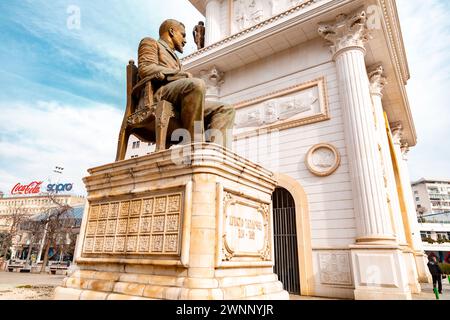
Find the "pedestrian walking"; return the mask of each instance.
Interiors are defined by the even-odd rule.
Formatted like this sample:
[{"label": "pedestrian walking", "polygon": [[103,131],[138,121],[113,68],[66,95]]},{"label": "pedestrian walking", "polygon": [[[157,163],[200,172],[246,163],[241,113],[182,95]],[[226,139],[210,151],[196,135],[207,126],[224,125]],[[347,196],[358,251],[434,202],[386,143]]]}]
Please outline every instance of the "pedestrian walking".
[{"label": "pedestrian walking", "polygon": [[436,289],[436,286],[438,286],[438,290],[439,294],[442,294],[442,280],[443,272],[439,265],[435,256],[430,256],[429,258],[428,267],[430,272],[432,276],[433,284],[433,289]]}]

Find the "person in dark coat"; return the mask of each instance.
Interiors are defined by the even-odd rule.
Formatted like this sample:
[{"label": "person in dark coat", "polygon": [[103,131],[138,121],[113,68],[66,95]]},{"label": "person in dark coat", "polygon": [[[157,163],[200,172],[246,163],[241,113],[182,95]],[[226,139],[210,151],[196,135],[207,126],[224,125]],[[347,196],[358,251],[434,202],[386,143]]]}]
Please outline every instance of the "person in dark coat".
[{"label": "person in dark coat", "polygon": [[433,288],[436,288],[436,284],[438,287],[439,294],[442,294],[442,278],[443,272],[439,265],[435,256],[430,256],[429,258],[428,267],[430,272],[432,276],[433,284]]}]

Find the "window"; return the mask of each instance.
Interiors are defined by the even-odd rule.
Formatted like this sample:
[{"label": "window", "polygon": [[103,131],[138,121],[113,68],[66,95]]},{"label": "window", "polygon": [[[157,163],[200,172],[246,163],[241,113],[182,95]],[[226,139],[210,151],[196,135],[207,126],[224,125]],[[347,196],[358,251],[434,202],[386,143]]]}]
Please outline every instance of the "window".
[{"label": "window", "polygon": [[413,194],[418,195],[418,191],[417,190],[413,192],[415,193]]},{"label": "window", "polygon": [[135,141],[134,143],[133,141],[132,149],[136,149],[140,147],[140,141]]},{"label": "window", "polygon": [[131,159],[137,158],[138,156],[139,155],[135,155],[131,156]]},{"label": "window", "polygon": [[416,201],[420,201],[420,197],[416,197],[415,199]]}]

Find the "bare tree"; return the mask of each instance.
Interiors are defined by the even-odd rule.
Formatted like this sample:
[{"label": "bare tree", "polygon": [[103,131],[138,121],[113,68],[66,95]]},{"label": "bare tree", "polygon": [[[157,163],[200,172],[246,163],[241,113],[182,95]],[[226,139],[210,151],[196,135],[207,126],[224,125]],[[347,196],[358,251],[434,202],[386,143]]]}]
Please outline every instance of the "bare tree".
[{"label": "bare tree", "polygon": [[[59,252],[63,254],[70,249],[71,241],[68,241],[74,233],[74,228],[73,228],[75,219],[73,215],[73,208],[67,204],[59,202],[53,194],[49,194],[48,196],[52,204],[53,205],[38,217],[38,227],[40,224],[40,229],[44,228],[44,236],[43,240],[44,248],[44,257],[42,267],[40,272],[44,273],[49,260]],[[50,248],[54,249],[52,254],[50,254]]]},{"label": "bare tree", "polygon": [[12,211],[9,215],[3,216],[5,223],[8,227],[7,231],[3,233],[0,249],[0,256],[2,256],[6,259],[8,252],[16,239],[16,237],[20,235],[20,226],[29,219],[29,215],[25,208],[21,207],[16,207],[12,209]]}]

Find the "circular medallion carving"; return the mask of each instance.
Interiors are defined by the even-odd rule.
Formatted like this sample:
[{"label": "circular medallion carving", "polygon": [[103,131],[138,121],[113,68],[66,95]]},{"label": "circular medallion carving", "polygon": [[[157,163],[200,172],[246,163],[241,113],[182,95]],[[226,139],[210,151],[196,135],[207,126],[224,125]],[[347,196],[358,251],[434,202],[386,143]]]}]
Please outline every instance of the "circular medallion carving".
[{"label": "circular medallion carving", "polygon": [[309,150],[306,156],[305,163],[310,172],[317,176],[321,177],[328,176],[332,174],[336,171],[340,164],[340,155],[337,149],[333,146],[329,144],[322,143],[314,146]]}]

